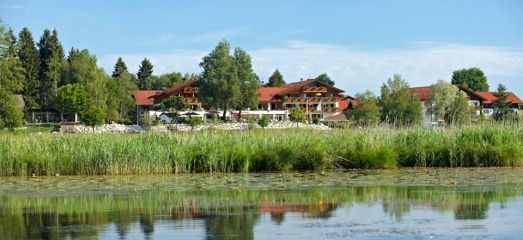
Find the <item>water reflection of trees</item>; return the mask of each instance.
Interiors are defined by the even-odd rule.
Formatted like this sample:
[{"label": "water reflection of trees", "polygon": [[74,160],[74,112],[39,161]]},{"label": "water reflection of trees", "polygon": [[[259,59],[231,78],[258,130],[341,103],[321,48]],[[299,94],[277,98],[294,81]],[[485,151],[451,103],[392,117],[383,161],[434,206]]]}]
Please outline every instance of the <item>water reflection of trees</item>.
[{"label": "water reflection of trees", "polygon": [[112,225],[121,239],[127,238],[132,227],[139,226],[144,238],[154,235],[156,221],[178,222],[193,219],[202,219],[207,239],[252,239],[254,235],[253,230],[262,214],[267,214],[275,225],[285,222],[285,213],[296,212],[307,218],[330,218],[339,204],[352,205],[356,204],[381,203],[384,212],[399,222],[414,208],[424,208],[444,212],[453,212],[456,219],[485,219],[491,202],[504,202],[512,197],[522,195],[522,191],[502,189],[497,191],[460,191],[449,188],[419,187],[355,187],[343,189],[323,189],[292,191],[228,191],[171,193],[160,191],[151,191],[122,198],[109,195],[42,197],[0,196],[0,235],[2,239],[58,239],[81,238],[98,238],[102,231]]}]

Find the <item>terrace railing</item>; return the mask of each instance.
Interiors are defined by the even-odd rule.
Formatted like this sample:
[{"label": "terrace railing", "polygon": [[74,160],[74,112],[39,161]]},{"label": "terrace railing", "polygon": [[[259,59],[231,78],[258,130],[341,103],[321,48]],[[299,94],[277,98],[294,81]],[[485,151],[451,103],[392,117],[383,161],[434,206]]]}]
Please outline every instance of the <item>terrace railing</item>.
[{"label": "terrace railing", "polygon": [[198,93],[199,91],[200,90],[196,87],[185,87],[183,93]]}]

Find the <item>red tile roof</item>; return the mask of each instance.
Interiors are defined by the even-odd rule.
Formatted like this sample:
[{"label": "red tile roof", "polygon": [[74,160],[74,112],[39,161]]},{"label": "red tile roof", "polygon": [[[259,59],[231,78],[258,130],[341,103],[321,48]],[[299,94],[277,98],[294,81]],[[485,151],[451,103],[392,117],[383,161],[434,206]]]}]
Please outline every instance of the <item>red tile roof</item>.
[{"label": "red tile roof", "polygon": [[429,99],[432,93],[432,89],[430,86],[427,86],[423,87],[414,87],[409,89],[413,90],[420,100],[421,101],[425,101]]},{"label": "red tile roof", "polygon": [[[494,102],[497,98],[495,94],[497,93],[495,92],[476,92],[476,94],[480,96],[483,100],[483,103],[486,104],[490,104]],[[523,104],[523,101],[512,92],[507,92],[507,97],[506,102],[510,102],[514,104]]]},{"label": "red tile roof", "polygon": [[259,102],[270,102],[274,96],[278,94],[286,88],[284,87],[261,87],[258,89],[258,93],[260,94],[259,98]]},{"label": "red tile roof", "polygon": [[161,90],[135,90],[137,91],[133,91],[133,96],[137,105],[144,106],[150,106],[154,105],[154,100],[153,96],[155,96],[161,93],[163,91]]},{"label": "red tile roof", "polygon": [[325,121],[347,121],[347,119],[345,115],[346,114],[341,113],[340,114],[334,115],[331,116],[325,119]]},{"label": "red tile roof", "polygon": [[343,98],[338,101],[338,106],[340,110],[344,110],[348,108],[349,106],[349,102],[352,100],[345,98]]}]

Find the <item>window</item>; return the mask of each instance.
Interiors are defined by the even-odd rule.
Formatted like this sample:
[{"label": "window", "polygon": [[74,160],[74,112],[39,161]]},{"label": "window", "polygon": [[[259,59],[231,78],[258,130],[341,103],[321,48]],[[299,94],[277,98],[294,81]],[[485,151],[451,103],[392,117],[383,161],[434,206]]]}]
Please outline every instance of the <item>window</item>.
[{"label": "window", "polygon": [[318,87],[318,84],[315,82],[311,83],[309,83],[308,87],[310,88],[314,88]]}]

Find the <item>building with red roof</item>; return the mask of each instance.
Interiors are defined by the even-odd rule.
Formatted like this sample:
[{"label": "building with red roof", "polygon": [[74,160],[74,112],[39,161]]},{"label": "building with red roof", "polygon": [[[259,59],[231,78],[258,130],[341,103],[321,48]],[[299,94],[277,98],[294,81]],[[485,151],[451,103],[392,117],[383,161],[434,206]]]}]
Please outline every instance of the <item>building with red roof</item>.
[{"label": "building with red roof", "polygon": [[[296,107],[301,108],[306,115],[308,119],[318,118],[322,119],[339,114],[347,108],[354,106],[358,102],[353,98],[342,94],[344,91],[324,83],[315,79],[309,79],[293,83],[280,87],[269,87],[261,86],[258,91],[259,95],[259,104],[257,110],[246,111],[242,111],[242,115],[254,114],[259,116],[267,114],[279,119],[288,117],[288,110]],[[177,84],[168,89],[162,90],[141,90],[132,92],[137,106],[141,109],[140,113],[142,114],[146,111],[150,111],[154,105],[161,103],[162,100],[173,95],[183,96],[192,111],[202,109],[203,102],[198,98],[199,89],[197,80],[189,80]]]}]

